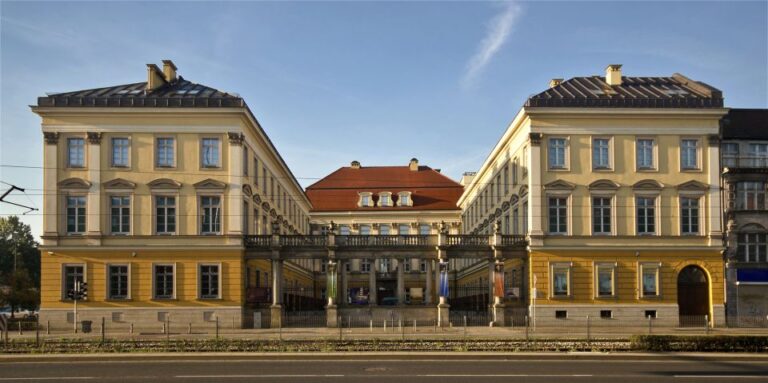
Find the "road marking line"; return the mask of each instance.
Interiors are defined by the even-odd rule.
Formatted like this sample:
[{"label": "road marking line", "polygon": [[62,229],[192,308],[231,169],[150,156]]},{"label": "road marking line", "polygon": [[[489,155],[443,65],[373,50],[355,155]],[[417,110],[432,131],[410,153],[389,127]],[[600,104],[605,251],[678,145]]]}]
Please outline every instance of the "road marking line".
[{"label": "road marking line", "polygon": [[0,378],[0,381],[16,381],[37,380],[69,380],[92,379],[97,378],[88,376],[86,377],[29,377],[7,378]]},{"label": "road marking line", "polygon": [[723,378],[736,379],[763,379],[768,378],[768,375],[674,375],[674,378],[694,378],[698,379],[703,378],[712,378],[719,379]]},{"label": "road marking line", "polygon": [[590,374],[427,374],[425,375],[414,375],[420,377],[594,377]]},{"label": "road marking line", "polygon": [[173,378],[184,379],[203,379],[232,378],[236,379],[249,378],[321,378],[344,377],[344,375],[336,374],[319,375],[315,374],[291,374],[281,375],[268,374],[264,375],[177,375]]}]

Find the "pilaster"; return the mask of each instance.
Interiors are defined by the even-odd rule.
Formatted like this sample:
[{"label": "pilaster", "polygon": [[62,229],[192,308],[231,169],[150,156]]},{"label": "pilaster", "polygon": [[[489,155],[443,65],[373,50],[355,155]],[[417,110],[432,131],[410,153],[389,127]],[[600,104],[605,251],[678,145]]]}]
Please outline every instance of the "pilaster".
[{"label": "pilaster", "polygon": [[[58,173],[57,175],[58,163],[58,149],[59,133],[53,132],[43,132],[45,142],[43,150],[43,187],[44,191],[43,214],[43,236],[58,236],[59,214],[58,208],[59,196],[57,183]],[[46,244],[47,240],[44,239],[42,243]]]},{"label": "pilaster", "polygon": [[528,210],[526,219],[528,223],[530,242],[530,246],[539,246],[543,244],[543,236],[542,221],[540,217],[543,217],[541,178],[542,169],[540,147],[543,136],[541,133],[529,133],[530,144],[528,147],[529,153],[527,157],[529,162],[528,167]]},{"label": "pilaster", "polygon": [[227,233],[233,235],[243,235],[242,217],[245,212],[243,210],[243,194],[242,190],[243,182],[243,165],[242,161],[243,155],[243,147],[244,135],[241,133],[231,132],[227,134],[229,140],[228,151],[229,187],[226,191],[227,198],[229,202],[228,211]]},{"label": "pilaster", "polygon": [[98,237],[101,235],[101,195],[100,191],[101,187],[101,145],[102,133],[98,132],[87,132],[87,163],[88,181],[92,183],[88,193],[86,227],[87,235]]}]

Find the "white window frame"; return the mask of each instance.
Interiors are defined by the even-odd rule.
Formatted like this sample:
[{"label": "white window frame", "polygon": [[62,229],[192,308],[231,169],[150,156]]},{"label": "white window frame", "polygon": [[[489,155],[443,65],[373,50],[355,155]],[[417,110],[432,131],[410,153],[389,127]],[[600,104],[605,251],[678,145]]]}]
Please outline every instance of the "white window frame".
[{"label": "white window frame", "polygon": [[[151,300],[175,300],[177,296],[178,275],[177,270],[177,266],[175,262],[170,263],[152,263],[152,267],[151,274],[152,278],[151,287]],[[173,278],[172,287],[173,290],[171,296],[168,297],[164,296],[157,296],[156,291],[156,268],[160,266],[172,266],[172,274]]]},{"label": "white window frame", "polygon": [[[736,183],[736,209],[744,211],[755,211],[766,210],[768,207],[768,191],[766,191],[766,182],[756,181],[740,181]],[[748,209],[750,199],[754,199],[754,209]],[[761,194],[763,200],[762,207],[760,204],[760,198]]]},{"label": "white window frame", "polygon": [[[109,219],[108,223],[109,229],[109,233],[112,235],[116,235],[123,236],[132,234],[133,224],[133,200],[132,195],[124,194],[110,194],[108,196]],[[113,209],[112,198],[127,198],[128,202],[127,209],[128,207],[128,231],[114,231],[112,222],[114,217]],[[125,205],[120,204],[118,208],[120,210],[119,219],[120,217],[120,222],[119,226],[122,228],[123,209],[125,208]]]},{"label": "white window frame", "polygon": [[[613,170],[613,159],[614,155],[613,146],[613,137],[607,136],[593,136],[591,139],[591,147],[590,160],[592,164],[592,169],[598,171],[608,171]],[[606,165],[599,164],[595,162],[595,152],[598,148],[595,143],[599,140],[603,140],[607,142],[606,153]]]},{"label": "white window frame", "polygon": [[768,143],[760,142],[751,142],[747,145],[749,160],[750,167],[768,167]]},{"label": "white window frame", "polygon": [[[617,275],[616,271],[618,266],[616,262],[594,262],[593,269],[593,295],[595,299],[617,298]],[[607,269],[610,271],[611,281],[611,290],[610,294],[606,295],[600,295],[600,271]]]},{"label": "white window frame", "polygon": [[[88,229],[88,195],[77,193],[72,194],[68,194],[64,196],[64,207],[65,211],[64,218],[64,228],[67,235],[84,235]],[[79,210],[76,210],[75,217],[75,231],[70,231],[68,222],[69,220],[69,198],[82,198],[84,202],[81,207],[79,203],[75,209],[83,208],[84,214],[79,214]],[[83,230],[79,231],[77,230],[79,219],[82,219],[83,223]]]},{"label": "white window frame", "polygon": [[[154,162],[155,168],[162,169],[171,169],[176,168],[177,162],[177,140],[175,136],[163,135],[159,135],[154,137]],[[161,163],[160,160],[161,160],[160,151],[161,150],[160,141],[163,140],[170,140],[172,145],[170,146],[171,156],[171,160],[170,164]],[[166,147],[164,145],[162,149]]]},{"label": "white window frame", "polygon": [[[397,206],[405,207],[409,206],[413,206],[412,195],[413,194],[409,191],[400,191],[402,192],[398,192],[398,197]],[[402,200],[405,199],[405,201]]]},{"label": "white window frame", "polygon": [[[220,194],[201,194],[197,196],[198,215],[198,233],[201,235],[221,235],[223,231],[223,226],[224,222],[223,217],[223,196]],[[205,209],[210,209],[215,208],[215,204],[208,207],[203,206],[203,198],[218,198],[218,230],[204,231],[204,221]]]},{"label": "white window frame", "polygon": [[[766,231],[758,230],[750,230],[737,233],[737,258],[738,262],[749,263],[768,262],[768,234]],[[750,236],[754,236],[754,241],[750,241]],[[754,254],[749,250],[754,249]]]},{"label": "white window frame", "polygon": [[372,263],[370,259],[364,258],[362,258],[360,264],[360,272],[363,273],[369,273],[371,270],[371,265]]},{"label": "white window frame", "polygon": [[[590,223],[592,235],[601,236],[611,236],[616,235],[616,211],[615,200],[616,202],[615,194],[611,193],[604,193],[594,192],[590,194]],[[610,227],[608,232],[599,232],[595,231],[595,210],[594,199],[596,198],[607,198],[609,201],[608,208],[610,209],[609,213]]]},{"label": "white window frame", "polygon": [[[662,262],[638,262],[638,297],[648,299],[648,298],[659,299],[661,298],[661,290],[662,286],[661,279],[661,274]],[[655,283],[656,295],[646,295],[644,288],[644,279],[643,279],[646,270],[654,271],[655,277]]]},{"label": "white window frame", "polygon": [[[570,169],[570,163],[569,159],[570,155],[570,151],[569,138],[564,136],[555,136],[547,138],[547,162],[549,170],[560,171],[564,171]],[[553,150],[560,149],[554,147],[554,140],[563,140],[563,153],[562,166],[557,166],[552,160],[551,153]]]},{"label": "white window frame", "polygon": [[427,224],[420,224],[419,227],[419,235],[430,235],[432,234],[432,230],[431,225]]},{"label": "white window frame", "polygon": [[[697,236],[701,235],[702,231],[703,221],[702,211],[703,201],[703,195],[697,194],[682,194],[678,197],[679,211],[679,224],[680,235],[685,236]],[[697,218],[696,226],[699,229],[694,232],[684,232],[684,226],[686,223],[684,222],[683,211],[686,207],[682,205],[684,199],[696,200]]]},{"label": "white window frame", "polygon": [[357,205],[359,206],[357,207],[373,207],[373,202],[372,193],[370,192],[359,192],[358,195],[359,196]]},{"label": "white window frame", "polygon": [[[127,169],[131,168],[131,136],[116,136],[110,138],[109,142],[111,147],[110,156],[110,165],[112,168]],[[125,164],[119,164],[115,162],[115,156],[117,147],[115,145],[115,140],[125,140],[126,144],[125,151]],[[118,156],[122,158],[122,155]],[[120,148],[122,149],[122,145]]]},{"label": "white window frame", "polygon": [[[361,225],[360,224],[358,231],[358,235],[371,235],[372,228],[371,225],[365,224]],[[364,233],[364,231],[367,231],[367,233]]]},{"label": "white window frame", "polygon": [[[723,142],[721,146],[722,163],[722,167],[729,167],[734,168],[740,166],[739,161],[739,154],[741,150],[739,142]],[[727,148],[735,148],[735,151],[727,150]]]},{"label": "white window frame", "polygon": [[[223,277],[222,268],[222,264],[219,262],[201,262],[197,264],[197,295],[198,299],[203,300],[213,300],[222,299],[222,281]],[[209,295],[203,295],[203,279],[202,281],[203,275],[202,267],[208,267],[213,266],[217,267],[217,293],[215,296]]]},{"label": "white window frame", "polygon": [[[131,300],[131,279],[132,273],[131,271],[132,267],[131,263],[107,263],[105,266],[105,271],[106,279],[105,284],[106,288],[105,295],[105,300],[124,301]],[[116,297],[111,295],[112,282],[111,275],[111,267],[126,267],[126,295],[123,297]]]},{"label": "white window frame", "polygon": [[[558,193],[547,193],[546,196],[547,208],[546,206],[547,218],[547,235],[566,236],[571,235],[572,225],[572,215],[571,197],[570,193],[566,194]],[[550,223],[552,218],[550,212],[550,199],[565,199],[565,217],[564,217],[566,228],[566,232],[554,232],[550,231],[551,227]]]},{"label": "white window frame", "polygon": [[380,224],[378,230],[378,235],[391,235],[391,229],[390,225],[386,224]]},{"label": "white window frame", "polygon": [[[660,194],[651,194],[637,193],[633,196],[634,222],[634,231],[637,236],[658,236],[661,232],[659,225],[660,217],[660,211],[659,206],[661,197]],[[638,202],[638,198],[651,198],[654,202],[652,206],[654,214],[653,220],[654,228],[654,232],[640,232],[640,226],[638,220],[638,212],[639,207]],[[646,227],[648,221],[646,218]]]},{"label": "white window frame", "polygon": [[[223,152],[222,149],[222,142],[221,137],[215,136],[201,136],[200,139],[199,149],[200,161],[200,169],[217,169],[221,168]],[[206,163],[206,142],[214,140],[216,144],[214,148],[216,156],[215,159],[215,163]]]},{"label": "white window frame", "polygon": [[[698,137],[680,137],[679,150],[680,171],[701,171],[702,156],[701,139]],[[693,149],[694,149],[694,158],[695,163],[691,166],[685,164],[685,156],[687,155],[686,150],[690,149],[683,146],[685,142],[689,141],[693,141],[695,145]]]},{"label": "white window frame", "polygon": [[391,192],[381,192],[379,193],[378,194],[378,199],[377,206],[382,207],[393,207],[392,194]]},{"label": "white window frame", "polygon": [[[87,161],[86,140],[82,137],[69,137],[66,139],[67,145],[66,149],[67,163],[67,167],[70,168],[81,169],[86,167]],[[76,141],[80,141],[79,150],[79,154],[77,160],[81,160],[81,163],[75,163],[73,160],[72,150],[74,149],[72,144]]]},{"label": "white window frame", "polygon": [[[573,264],[570,262],[551,262],[549,268],[550,276],[549,280],[550,299],[556,299],[571,298],[573,291],[572,285],[573,279]],[[556,271],[566,270],[566,283],[567,283],[565,295],[555,295],[555,277]]]},{"label": "white window frame", "polygon": [[[658,171],[658,143],[656,137],[640,136],[636,137],[634,145],[634,156],[636,171],[643,172],[654,171]],[[639,142],[646,140],[651,140],[651,165],[647,167],[645,166],[641,166],[639,159]]]},{"label": "white window frame", "polygon": [[[153,233],[156,235],[176,235],[179,231],[179,198],[178,194],[162,193],[152,193],[152,219]],[[158,222],[157,207],[158,209],[157,200],[158,197],[165,198],[174,198],[174,204],[173,206],[174,210],[174,231],[167,231],[159,232],[157,224]],[[167,220],[167,211],[168,207],[163,208],[166,210],[165,218],[165,223],[166,229],[168,225]]]}]

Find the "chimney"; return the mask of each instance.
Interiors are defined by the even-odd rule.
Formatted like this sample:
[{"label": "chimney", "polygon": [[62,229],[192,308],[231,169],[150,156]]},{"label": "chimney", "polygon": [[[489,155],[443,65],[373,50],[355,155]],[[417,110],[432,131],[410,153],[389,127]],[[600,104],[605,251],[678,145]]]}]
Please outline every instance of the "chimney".
[{"label": "chimney", "polygon": [[615,85],[621,85],[622,81],[621,64],[611,64],[607,66],[605,80],[607,84],[612,86]]},{"label": "chimney", "polygon": [[163,64],[163,72],[165,81],[169,83],[176,81],[177,77],[177,68],[174,63],[170,60],[162,60]]},{"label": "chimney", "polygon": [[409,167],[410,171],[418,171],[419,167],[418,163],[419,165],[418,159],[414,158],[412,158],[409,163]]},{"label": "chimney", "polygon": [[350,165],[352,169],[360,169],[361,166],[359,161],[352,161]]},{"label": "chimney", "polygon": [[147,92],[158,88],[166,83],[165,79],[162,73],[158,67],[154,64],[147,64],[148,75],[146,88]]},{"label": "chimney", "polygon": [[460,183],[462,186],[466,186],[470,184],[476,175],[476,172],[464,172],[462,176]]},{"label": "chimney", "polygon": [[553,88],[561,84],[563,80],[562,78],[555,78],[551,80],[550,79],[549,86],[551,88]]}]

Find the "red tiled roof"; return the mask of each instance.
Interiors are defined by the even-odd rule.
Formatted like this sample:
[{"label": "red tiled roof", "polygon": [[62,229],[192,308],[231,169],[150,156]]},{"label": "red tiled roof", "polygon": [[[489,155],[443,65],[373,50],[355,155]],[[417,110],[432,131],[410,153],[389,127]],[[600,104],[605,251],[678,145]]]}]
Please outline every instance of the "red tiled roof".
[{"label": "red tiled roof", "polygon": [[[418,171],[411,171],[408,166],[383,166],[379,167],[361,167],[357,169],[349,167],[342,167],[314,184],[306,188],[306,193],[311,202],[313,207],[312,211],[320,212],[325,211],[384,211],[407,210],[458,210],[457,202],[463,191],[463,186],[427,166],[419,166]],[[392,192],[393,203],[397,201],[397,193],[403,191],[410,191],[413,205],[409,207],[373,207],[361,208],[357,206],[358,198],[358,192],[371,192],[374,196],[374,202],[378,201],[378,193],[384,191]]]}]

